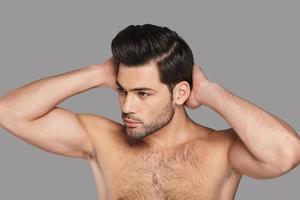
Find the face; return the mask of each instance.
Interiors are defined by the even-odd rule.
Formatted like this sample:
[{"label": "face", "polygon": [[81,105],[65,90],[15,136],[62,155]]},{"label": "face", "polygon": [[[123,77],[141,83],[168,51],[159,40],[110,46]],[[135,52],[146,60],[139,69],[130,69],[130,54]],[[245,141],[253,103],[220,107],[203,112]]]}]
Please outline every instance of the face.
[{"label": "face", "polygon": [[136,139],[141,139],[157,131],[165,126],[172,120],[175,110],[175,106],[172,100],[172,97],[167,86],[159,81],[159,73],[155,63],[151,62],[150,63],[142,66],[134,67],[128,67],[122,64],[120,64],[117,80],[120,104],[122,112],[122,117],[127,135]]}]

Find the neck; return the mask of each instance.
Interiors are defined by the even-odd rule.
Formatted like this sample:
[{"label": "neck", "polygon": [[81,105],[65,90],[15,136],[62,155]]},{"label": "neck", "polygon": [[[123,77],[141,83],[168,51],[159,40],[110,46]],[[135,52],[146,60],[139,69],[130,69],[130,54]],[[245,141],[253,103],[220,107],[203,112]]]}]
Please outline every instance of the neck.
[{"label": "neck", "polygon": [[171,148],[178,145],[183,143],[191,139],[193,131],[191,129],[195,128],[195,124],[189,117],[186,112],[184,108],[184,106],[179,106],[175,108],[175,112],[172,120],[164,127],[143,139],[147,146],[151,149],[159,150],[164,149]]}]

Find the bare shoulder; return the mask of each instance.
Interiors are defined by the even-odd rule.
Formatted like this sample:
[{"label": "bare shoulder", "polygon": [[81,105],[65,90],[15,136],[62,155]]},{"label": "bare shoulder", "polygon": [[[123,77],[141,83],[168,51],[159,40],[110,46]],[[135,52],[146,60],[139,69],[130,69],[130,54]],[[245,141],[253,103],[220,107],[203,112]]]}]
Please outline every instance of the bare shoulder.
[{"label": "bare shoulder", "polygon": [[125,139],[123,134],[124,130],[124,126],[121,124],[115,121],[99,115],[93,114],[79,113],[81,114],[78,114],[80,120],[87,131],[89,137],[94,149],[101,150],[99,149],[107,148],[111,149],[112,144],[114,147],[116,144],[120,144]]},{"label": "bare shoulder", "polygon": [[210,133],[210,135],[208,139],[209,143],[209,146],[211,146],[215,153],[218,152],[219,152],[221,156],[226,157],[228,160],[228,153],[238,137],[237,136],[234,131],[233,132],[231,128],[228,129],[216,130]]},{"label": "bare shoulder", "polygon": [[233,129],[234,128],[227,128],[229,129],[218,130],[214,132],[216,140],[220,145],[219,145],[226,155],[227,165],[229,166],[231,175],[235,175],[238,179],[242,177],[242,174],[235,169],[230,163],[229,158],[229,154],[231,149],[235,143],[239,138],[238,136]]},{"label": "bare shoulder", "polygon": [[203,137],[200,137],[200,140],[196,140],[198,141],[207,148],[212,150],[213,154],[217,155],[217,152],[219,152],[218,156],[219,155],[223,157],[227,154],[230,148],[235,142],[238,137],[237,136],[234,131],[230,128],[225,129],[217,130],[207,127],[200,126],[199,132],[202,132]]},{"label": "bare shoulder", "polygon": [[226,128],[228,129],[216,130],[211,133],[211,136],[216,142],[221,143],[225,145],[229,145],[229,146],[235,142],[238,137],[235,132],[232,128]]},{"label": "bare shoulder", "polygon": [[96,128],[99,129],[99,128],[104,131],[111,131],[118,130],[123,128],[123,125],[115,121],[99,115],[86,113],[78,113],[78,116],[80,120],[85,127],[86,129],[91,130]]}]

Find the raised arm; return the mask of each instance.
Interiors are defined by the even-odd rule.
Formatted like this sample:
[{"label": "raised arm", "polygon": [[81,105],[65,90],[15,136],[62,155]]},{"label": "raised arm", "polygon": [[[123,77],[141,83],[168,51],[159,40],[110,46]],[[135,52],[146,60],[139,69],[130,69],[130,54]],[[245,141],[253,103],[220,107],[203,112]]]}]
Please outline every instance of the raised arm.
[{"label": "raised arm", "polygon": [[[85,67],[80,69],[57,75],[38,80],[26,85],[13,90],[0,98],[0,125],[5,129],[17,137],[37,147],[49,152],[61,155],[81,158],[86,159],[92,154],[93,148],[83,121],[86,115],[77,114],[66,109],[57,107],[59,103],[72,96],[93,88],[101,86],[115,88],[116,65],[112,57],[102,64]],[[100,121],[106,122],[104,119]]]},{"label": "raised arm", "polygon": [[196,108],[202,104],[208,106],[214,110],[219,114],[230,124],[232,128],[222,131],[231,135],[234,141],[229,149],[228,158],[231,165],[234,169],[240,173],[256,178],[260,179],[277,177],[286,173],[295,167],[300,163],[300,139],[297,133],[292,127],[282,120],[252,103],[233,94],[218,84],[210,81],[206,79],[202,71],[199,67],[195,66],[193,76],[193,90],[186,104],[189,108]]}]

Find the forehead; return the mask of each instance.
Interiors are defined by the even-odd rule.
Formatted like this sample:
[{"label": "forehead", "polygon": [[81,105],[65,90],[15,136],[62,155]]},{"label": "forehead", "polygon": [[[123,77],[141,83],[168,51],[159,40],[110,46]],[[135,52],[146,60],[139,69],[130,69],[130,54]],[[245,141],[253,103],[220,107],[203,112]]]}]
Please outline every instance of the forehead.
[{"label": "forehead", "polygon": [[127,89],[127,88],[132,89],[130,88],[140,87],[144,87],[155,88],[162,87],[164,84],[161,83],[159,77],[159,72],[157,67],[155,63],[154,62],[150,62],[146,64],[139,66],[131,66],[129,67],[121,63],[120,64],[118,73],[117,77],[117,81],[123,86]]}]

